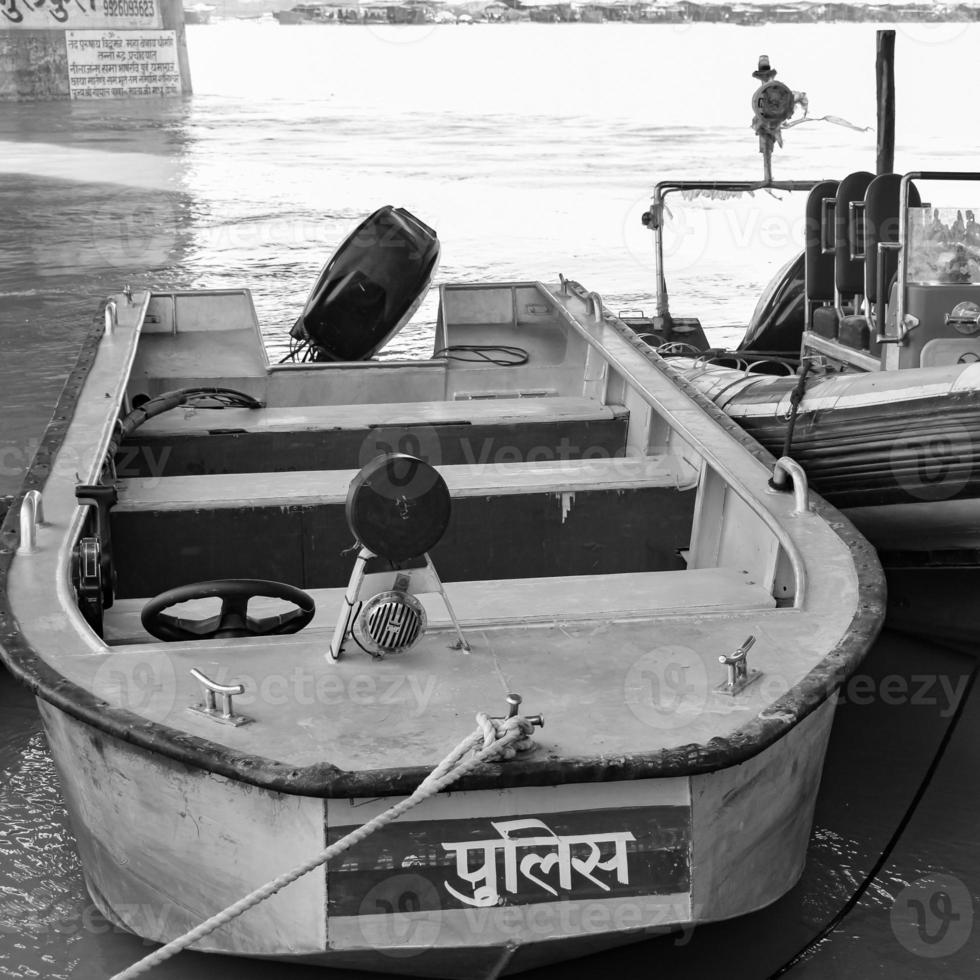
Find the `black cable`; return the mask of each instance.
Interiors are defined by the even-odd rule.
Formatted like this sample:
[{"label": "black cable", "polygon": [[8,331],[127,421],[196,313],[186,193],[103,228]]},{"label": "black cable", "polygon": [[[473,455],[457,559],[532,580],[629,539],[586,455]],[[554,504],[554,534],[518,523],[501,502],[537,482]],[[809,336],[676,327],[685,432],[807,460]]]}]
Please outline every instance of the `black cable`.
[{"label": "black cable", "polygon": [[312,346],[309,340],[305,339],[301,339],[291,338],[287,352],[277,363],[296,362],[298,357],[301,363],[305,363],[311,359],[312,350]]},{"label": "black cable", "polygon": [[980,666],[978,662],[970,674],[963,694],[925,775],[898,825],[873,866],[854,893],[845,904],[820,932],[779,968],[768,976],[767,980],[775,980],[788,972],[805,959],[808,954],[834,930],[861,899],[888,859],[904,832],[936,772],[970,696]]},{"label": "black cable", "polygon": [[[471,363],[484,362],[504,367],[511,366],[518,366],[528,363],[529,355],[525,349],[516,346],[498,345],[451,345],[434,351],[433,358],[444,356],[450,359]],[[500,356],[496,357],[489,356],[493,352],[498,352]]]},{"label": "black cable", "polygon": [[373,658],[377,659],[377,654],[367,649],[360,641],[354,631],[353,626],[363,607],[364,601],[359,601],[356,612],[351,617],[350,624],[349,636],[363,652],[369,655]]}]

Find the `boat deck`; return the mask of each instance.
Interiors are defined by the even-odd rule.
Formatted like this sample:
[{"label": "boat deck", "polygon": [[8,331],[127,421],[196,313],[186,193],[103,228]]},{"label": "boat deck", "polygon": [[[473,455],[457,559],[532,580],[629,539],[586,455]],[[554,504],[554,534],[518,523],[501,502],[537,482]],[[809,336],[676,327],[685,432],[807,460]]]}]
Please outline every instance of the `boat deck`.
[{"label": "boat deck", "polygon": [[[328,764],[350,772],[435,765],[458,739],[473,730],[476,711],[505,715],[506,695],[516,691],[524,697],[523,712],[545,714],[546,727],[536,732],[537,758],[611,758],[649,753],[728,737],[807,675],[827,635],[821,625],[794,609],[776,609],[764,590],[740,579],[738,572],[715,569],[700,573],[659,573],[663,590],[640,610],[616,610],[653,584],[648,578],[617,603],[621,579],[554,580],[549,587],[566,592],[551,615],[530,588],[538,582],[464,583],[447,586],[472,649],[469,654],[449,649],[455,636],[442,617],[410,653],[374,662],[351,643],[339,663],[329,663],[326,656],[339,595],[323,596],[320,622],[293,636],[161,644],[132,643],[115,646],[102,656],[82,655],[61,662],[63,673],[107,702],[196,737],[219,740],[228,748],[297,768]],[[227,727],[187,709],[201,700],[200,685],[188,674],[192,666],[221,683],[244,683],[247,694],[235,699],[236,709],[255,721],[239,728]],[[736,650],[750,634],[756,637],[751,663],[766,675],[736,699],[713,689],[726,678],[718,657]],[[137,603],[122,603],[110,618],[110,634],[134,640]],[[482,625],[500,615],[495,599],[515,602],[494,625]],[[786,641],[808,631],[810,643]],[[425,604],[437,613],[437,596]],[[712,589],[696,597],[696,586]]]}]

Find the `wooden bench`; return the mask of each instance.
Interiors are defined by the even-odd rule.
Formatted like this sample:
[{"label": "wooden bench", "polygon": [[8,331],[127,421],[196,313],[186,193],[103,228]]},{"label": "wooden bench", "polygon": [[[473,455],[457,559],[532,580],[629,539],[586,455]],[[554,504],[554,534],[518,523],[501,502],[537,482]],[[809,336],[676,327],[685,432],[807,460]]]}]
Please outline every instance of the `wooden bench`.
[{"label": "wooden bench", "polygon": [[629,414],[623,406],[608,406],[584,397],[547,396],[364,404],[318,405],[253,409],[177,409],[144,423],[125,443],[117,456],[117,470],[122,477],[250,472],[272,469],[285,471],[358,468],[375,455],[388,451],[408,452],[435,464],[458,464],[504,460],[577,458],[621,452],[626,443]]},{"label": "wooden bench", "polygon": [[[691,488],[698,478],[693,468],[674,455],[653,455],[577,460],[510,461],[437,466],[454,499],[529,493],[567,494],[593,490],[614,491],[652,487]],[[308,506],[326,506],[345,503],[347,491],[358,470],[270,472],[134,479],[120,481],[119,502],[112,513],[209,509]]]},{"label": "wooden bench", "polygon": [[[626,620],[678,613],[715,614],[775,608],[775,600],[743,570],[727,568],[708,568],[679,571],[450,582],[444,585],[463,629],[591,620]],[[105,614],[105,639],[111,644],[156,642],[140,625],[140,612],[148,598],[118,600]],[[309,590],[318,607],[313,621],[302,633],[320,632],[325,651],[343,601],[344,588]],[[452,627],[443,602],[437,594],[420,595],[431,628],[448,629]],[[182,605],[178,614],[191,619],[204,618],[217,612],[217,600],[197,600]],[[249,605],[250,616],[263,617],[286,606],[276,601],[258,596]]]}]

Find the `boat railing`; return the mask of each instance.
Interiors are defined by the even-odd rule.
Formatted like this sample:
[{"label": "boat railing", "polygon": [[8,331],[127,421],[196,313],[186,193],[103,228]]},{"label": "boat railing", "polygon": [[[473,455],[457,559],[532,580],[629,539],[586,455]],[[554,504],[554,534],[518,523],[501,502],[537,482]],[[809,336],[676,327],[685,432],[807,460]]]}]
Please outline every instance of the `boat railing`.
[{"label": "boat railing", "polygon": [[116,301],[111,299],[106,302],[104,313],[104,332],[107,337],[113,334],[118,321],[118,309]]},{"label": "boat railing", "polygon": [[752,193],[761,190],[780,190],[790,192],[810,192],[820,181],[814,180],[666,180],[657,183],[654,188],[652,204],[643,217],[643,223],[655,233],[656,314],[661,317],[669,315],[669,302],[665,277],[663,247],[663,221],[664,203],[668,195],[677,192],[699,192],[710,195],[713,191],[733,194]]},{"label": "boat railing", "polygon": [[886,323],[879,311],[883,305],[882,298],[887,297],[886,269],[885,256],[889,251],[897,253],[901,250],[900,242],[879,242],[877,247],[878,253],[878,260],[876,270],[876,295],[880,298],[877,307],[871,306],[868,311],[870,325],[875,331],[875,342],[883,344],[901,344],[907,332],[900,321],[896,321],[896,334],[893,336],[886,333]]},{"label": "boat railing", "polygon": [[807,513],[809,509],[808,483],[805,471],[799,463],[787,456],[782,456],[776,462],[773,469],[772,488],[779,493],[786,489],[786,480],[791,479],[794,498],[794,509],[790,516],[797,517]]},{"label": "boat railing", "polygon": [[[778,546],[757,571],[777,591],[777,579],[783,576],[783,597],[792,597],[794,606],[803,605],[806,588],[806,572],[790,523],[784,523],[751,487],[752,476],[740,466],[734,466],[726,436],[700,423],[692,430],[687,413],[677,413],[675,377],[664,361],[615,316],[604,314],[594,317],[595,294],[563,276],[557,297],[575,297],[584,308],[585,315],[610,328],[600,344],[593,327],[563,303],[557,312],[573,331],[584,338],[606,365],[604,372],[596,372],[595,398],[606,403],[612,391],[616,401],[633,408],[642,403],[648,407],[645,423],[640,412],[632,413],[627,447],[644,456],[654,444],[704,470],[698,496],[706,500],[714,494],[726,494],[721,521],[710,527],[695,525],[689,559],[689,568],[725,563],[720,551],[722,523],[729,522],[732,528],[753,519],[759,528],[766,527]],[[796,497],[790,519],[809,512],[805,475],[791,459],[785,465],[793,479],[793,490]],[[643,366],[636,363],[635,354],[642,354]],[[696,445],[702,446],[692,457],[690,448]],[[772,489],[781,489],[787,484],[785,479]],[[794,479],[798,470],[802,478]]]}]

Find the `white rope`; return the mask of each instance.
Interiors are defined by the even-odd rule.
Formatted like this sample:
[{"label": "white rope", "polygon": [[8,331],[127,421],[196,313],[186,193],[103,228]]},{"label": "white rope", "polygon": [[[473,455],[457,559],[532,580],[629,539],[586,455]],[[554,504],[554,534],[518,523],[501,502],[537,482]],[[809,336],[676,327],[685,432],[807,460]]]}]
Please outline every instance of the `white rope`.
[{"label": "white rope", "polygon": [[868,132],[872,131],[872,127],[868,126],[859,126],[841,117],[834,115],[825,115],[823,116],[809,116],[783,124],[782,128],[786,129],[794,127],[804,123],[813,122],[824,122],[861,132]]},{"label": "white rope", "polygon": [[[370,820],[300,865],[280,875],[114,976],[110,980],[133,980],[262,902],[296,880],[342,853],[497,755],[506,759],[532,747],[533,724],[528,720],[516,715],[498,722],[481,712],[476,717],[478,728],[458,744],[425,778],[411,795]],[[479,751],[470,759],[462,763],[463,756],[479,747]]]}]

